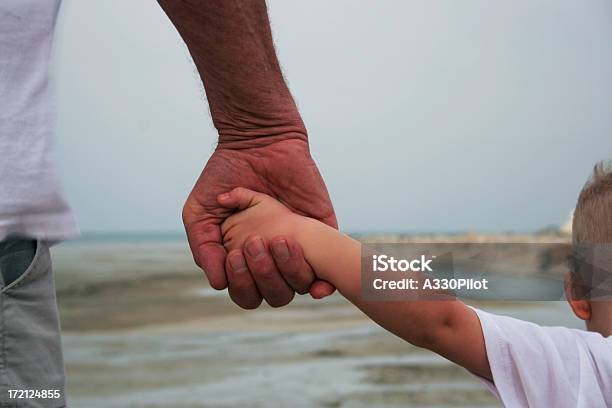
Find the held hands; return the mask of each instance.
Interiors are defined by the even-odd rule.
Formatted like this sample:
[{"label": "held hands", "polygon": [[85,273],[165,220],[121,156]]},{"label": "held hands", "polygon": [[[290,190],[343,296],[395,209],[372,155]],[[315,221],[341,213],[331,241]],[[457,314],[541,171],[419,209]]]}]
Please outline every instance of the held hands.
[{"label": "held hands", "polygon": [[[281,306],[291,302],[295,290],[302,294],[309,290],[313,297],[318,298],[331,294],[335,289],[329,283],[315,279],[312,270],[303,257],[301,248],[289,237],[276,237],[271,241],[266,241],[254,235],[246,239],[244,251],[233,251],[230,257],[223,244],[220,226],[232,213],[231,205],[221,205],[216,197],[240,186],[265,193],[283,202],[290,210],[319,220],[333,227],[337,226],[333,208],[323,181],[309,152],[307,142],[297,139],[291,139],[269,142],[264,141],[243,146],[235,145],[230,148],[222,144],[217,147],[196,183],[183,208],[183,220],[195,262],[205,271],[212,287],[220,290],[228,287],[230,296],[235,303],[244,308],[250,309],[258,307],[263,298],[272,306]],[[253,234],[259,233],[257,229],[252,229]]]},{"label": "held hands", "polygon": [[[302,248],[294,241],[288,237],[293,235],[303,217],[294,213],[278,201],[267,195],[239,187],[230,192],[219,195],[217,199],[221,206],[239,211],[225,220],[221,226],[223,242],[228,252],[226,268],[228,272],[229,289],[231,298],[257,299],[256,287],[267,300],[275,294],[286,292],[288,286],[301,294],[307,293],[316,276],[304,259]],[[257,283],[247,271],[247,267],[254,271],[264,271],[257,275]],[[267,250],[271,250],[275,260],[266,255]],[[279,275],[274,261],[282,267]]]},{"label": "held hands", "polygon": [[258,237],[271,242],[272,244],[288,235],[293,237],[302,217],[294,213],[278,201],[265,194],[238,187],[228,193],[218,196],[219,203],[224,207],[240,211],[227,218],[221,226],[223,241],[226,249],[230,252],[242,249],[247,241],[256,233]]}]

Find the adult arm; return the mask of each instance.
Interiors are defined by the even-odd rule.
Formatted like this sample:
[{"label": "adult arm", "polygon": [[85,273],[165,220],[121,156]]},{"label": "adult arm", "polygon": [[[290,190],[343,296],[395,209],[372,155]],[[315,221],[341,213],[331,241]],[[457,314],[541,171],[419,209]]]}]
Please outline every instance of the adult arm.
[{"label": "adult arm", "polygon": [[[212,1],[158,0],[161,6],[177,29],[189,49],[204,85],[213,122],[219,134],[219,143],[184,205],[183,219],[194,260],[206,273],[212,288],[223,289],[229,285],[230,296],[240,306],[250,308],[258,306],[263,296],[273,307],[288,303],[293,296],[293,289],[283,277],[295,275],[298,282],[314,281],[314,275],[296,246],[289,238],[279,241],[280,251],[270,251],[270,245],[256,241],[247,243],[247,256],[227,259],[218,225],[232,212],[217,205],[216,196],[237,186],[242,186],[274,196],[296,212],[313,217],[336,228],[336,219],[325,185],[309,152],[307,132],[283,78],[273,45],[265,0],[240,1],[236,0]],[[331,293],[334,287],[318,280],[309,290],[316,297]]]}]

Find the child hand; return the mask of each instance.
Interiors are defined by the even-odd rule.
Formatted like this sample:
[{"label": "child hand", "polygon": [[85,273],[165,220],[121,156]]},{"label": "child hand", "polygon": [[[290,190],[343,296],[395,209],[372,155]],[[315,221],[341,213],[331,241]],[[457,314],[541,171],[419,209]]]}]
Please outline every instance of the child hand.
[{"label": "child hand", "polygon": [[279,235],[293,236],[297,225],[302,217],[294,213],[278,201],[270,196],[243,188],[236,188],[226,195],[219,196],[219,200],[225,207],[239,209],[240,211],[227,218],[221,227],[223,242],[228,252],[237,249],[241,249],[249,238],[255,234],[267,241]]},{"label": "child hand", "polygon": [[[271,306],[281,306],[288,303],[292,297],[278,295],[296,292],[302,294],[310,292],[312,297],[317,299],[330,295],[335,290],[328,282],[317,280],[313,270],[304,258],[302,248],[295,238],[296,227],[307,218],[296,214],[272,197],[243,188],[237,188],[228,193],[217,197],[219,204],[227,208],[242,210],[227,218],[221,227],[224,246],[228,252],[226,269],[231,297],[255,299],[252,306],[256,307],[260,302],[255,301],[263,296]],[[273,257],[253,254],[251,250],[254,244],[269,246]],[[251,293],[255,282],[259,293]],[[258,271],[256,276],[248,272]]]}]

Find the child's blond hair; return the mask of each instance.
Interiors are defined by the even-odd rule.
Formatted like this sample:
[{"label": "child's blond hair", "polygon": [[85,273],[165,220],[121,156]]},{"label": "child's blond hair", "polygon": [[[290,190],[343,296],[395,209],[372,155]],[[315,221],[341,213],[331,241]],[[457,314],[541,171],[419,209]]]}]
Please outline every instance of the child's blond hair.
[{"label": "child's blond hair", "polygon": [[612,162],[599,162],[594,168],[592,176],[587,182],[580,193],[574,213],[572,229],[573,244],[583,244],[612,243]]},{"label": "child's blond hair", "polygon": [[[574,262],[571,269],[572,279],[577,291],[577,295],[583,297],[590,297],[594,295],[593,290],[606,280],[608,273],[603,276],[594,276],[594,271],[602,269],[600,265],[595,266],[591,258],[594,251],[609,251],[612,246],[612,162],[600,162],[594,166],[593,174],[587,182],[580,193],[574,213],[572,225],[572,238],[574,249]],[[605,265],[604,272],[612,270],[612,265]]]}]

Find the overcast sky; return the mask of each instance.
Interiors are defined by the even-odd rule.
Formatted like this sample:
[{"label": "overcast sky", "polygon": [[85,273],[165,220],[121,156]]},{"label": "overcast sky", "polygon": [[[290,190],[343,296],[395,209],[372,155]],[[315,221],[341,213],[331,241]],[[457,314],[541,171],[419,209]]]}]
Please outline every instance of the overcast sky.
[{"label": "overcast sky", "polygon": [[[390,231],[533,230],[565,221],[594,162],[612,156],[612,9],[605,0],[582,2],[568,0],[491,2],[487,0],[407,1],[299,1],[275,0],[268,3],[277,51],[286,77],[310,133],[311,150],[328,185],[342,228],[348,231]],[[57,117],[57,153],[66,191],[84,231],[181,231],[180,211],[183,202],[213,149],[216,141],[200,81],[187,50],[156,2],[145,0],[88,2],[65,0],[60,13],[53,67]]]}]

